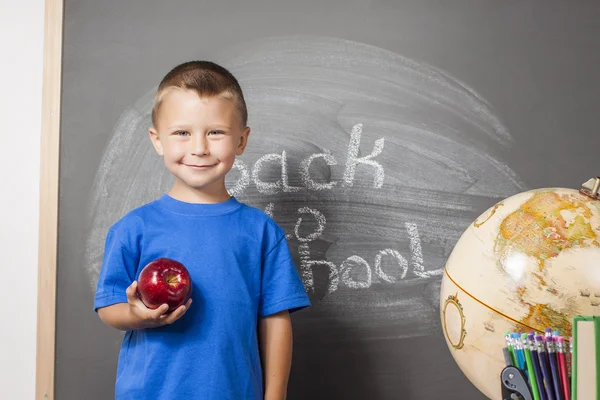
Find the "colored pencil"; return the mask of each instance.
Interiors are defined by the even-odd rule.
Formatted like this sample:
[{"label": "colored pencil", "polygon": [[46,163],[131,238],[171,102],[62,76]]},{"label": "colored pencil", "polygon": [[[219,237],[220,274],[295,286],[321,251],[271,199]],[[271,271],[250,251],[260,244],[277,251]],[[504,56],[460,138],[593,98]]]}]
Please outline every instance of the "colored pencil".
[{"label": "colored pencil", "polygon": [[507,348],[510,354],[511,360],[511,365],[513,366],[517,366],[516,355],[514,350],[513,343],[511,339],[511,334],[508,330],[505,334],[505,339],[507,346]]},{"label": "colored pencil", "polygon": [[522,370],[526,375],[527,373],[525,364],[525,360],[522,343],[517,333],[513,333],[511,336],[515,350],[518,368]]},{"label": "colored pencil", "polygon": [[533,397],[534,400],[541,400],[540,397],[534,369],[530,350],[528,344],[528,334],[524,333],[521,336],[527,367],[528,373],[528,377]]},{"label": "colored pencil", "polygon": [[534,337],[535,335],[530,333],[528,336],[528,344],[531,355],[532,362],[540,400],[548,400],[544,386],[544,383],[541,368],[539,361],[538,354],[535,344]]},{"label": "colored pencil", "polygon": [[552,381],[552,377],[549,365],[549,362],[542,335],[537,335],[535,339],[536,348],[542,372],[544,385],[548,399],[549,400],[556,400]]},{"label": "colored pencil", "polygon": [[557,400],[564,400],[564,397],[561,384],[560,372],[558,366],[555,350],[555,345],[552,336],[546,336],[545,339],[548,355],[549,361],[552,377],[552,382],[555,395]]},{"label": "colored pencil", "polygon": [[557,339],[558,348],[557,355],[558,362],[562,386],[565,400],[570,400],[570,387],[567,368],[566,362],[566,358],[564,344],[564,338],[560,336]]},{"label": "colored pencil", "polygon": [[570,337],[569,338],[569,347],[567,360],[568,374],[569,378],[571,378],[572,374],[572,362],[573,344],[573,340],[572,336]]},{"label": "colored pencil", "polygon": [[505,347],[501,350],[503,350],[503,353],[506,366],[514,366],[512,362],[512,358],[510,352],[507,347]]}]

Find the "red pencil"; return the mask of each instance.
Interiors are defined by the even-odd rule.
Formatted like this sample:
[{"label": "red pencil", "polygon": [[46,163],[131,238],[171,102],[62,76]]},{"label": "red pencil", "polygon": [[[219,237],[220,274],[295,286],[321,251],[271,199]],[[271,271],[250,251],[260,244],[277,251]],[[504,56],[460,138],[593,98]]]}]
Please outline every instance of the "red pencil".
[{"label": "red pencil", "polygon": [[557,339],[558,349],[557,354],[560,374],[564,396],[564,400],[570,400],[570,388],[568,374],[566,359],[564,338],[560,336]]}]

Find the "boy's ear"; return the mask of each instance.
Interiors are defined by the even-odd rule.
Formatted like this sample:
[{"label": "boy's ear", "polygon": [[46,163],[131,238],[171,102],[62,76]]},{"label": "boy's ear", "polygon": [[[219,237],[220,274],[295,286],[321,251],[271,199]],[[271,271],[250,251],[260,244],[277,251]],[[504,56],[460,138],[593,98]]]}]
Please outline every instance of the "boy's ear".
[{"label": "boy's ear", "polygon": [[248,140],[249,135],[251,130],[250,127],[246,127],[243,131],[241,136],[240,137],[240,142],[236,150],[236,155],[242,155],[246,147]]},{"label": "boy's ear", "polygon": [[157,131],[152,127],[150,128],[149,129],[149,135],[153,145],[155,149],[159,156],[163,156],[164,154],[162,144],[160,140],[160,138]]}]

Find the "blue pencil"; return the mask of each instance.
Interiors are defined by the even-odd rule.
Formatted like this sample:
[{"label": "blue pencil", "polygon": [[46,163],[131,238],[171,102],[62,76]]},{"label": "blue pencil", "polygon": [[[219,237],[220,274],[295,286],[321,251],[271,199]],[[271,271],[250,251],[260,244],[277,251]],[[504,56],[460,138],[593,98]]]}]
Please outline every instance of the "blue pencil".
[{"label": "blue pencil", "polygon": [[541,400],[548,400],[545,389],[540,365],[537,350],[535,346],[534,338],[534,334],[528,334],[528,344],[531,354],[532,362],[535,376],[535,380],[538,388],[538,393]]},{"label": "blue pencil", "polygon": [[538,335],[535,339],[536,348],[541,368],[543,379],[548,400],[554,400],[556,399],[553,388],[552,377],[549,365],[549,362],[545,348],[542,335]]},{"label": "blue pencil", "polygon": [[517,360],[517,367],[520,369],[527,375],[527,371],[525,365],[525,359],[523,347],[518,333],[512,333],[511,336],[512,341],[513,339],[514,348]]},{"label": "blue pencil", "polygon": [[550,367],[551,371],[553,387],[555,394],[557,400],[565,400],[563,395],[560,374],[554,346],[553,337],[548,337],[550,338],[545,338],[547,348]]}]

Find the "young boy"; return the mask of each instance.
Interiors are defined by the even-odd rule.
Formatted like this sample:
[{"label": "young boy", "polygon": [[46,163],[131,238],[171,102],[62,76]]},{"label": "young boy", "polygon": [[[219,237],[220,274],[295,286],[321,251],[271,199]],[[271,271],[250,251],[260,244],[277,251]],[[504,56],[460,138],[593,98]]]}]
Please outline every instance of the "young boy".
[{"label": "young boy", "polygon": [[[159,86],[152,112],[151,142],[176,180],[169,192],[156,200],[130,212],[110,228],[107,235],[102,269],[98,283],[94,306],[102,320],[108,325],[126,332],[120,351],[116,381],[116,399],[121,400],[169,400],[284,399],[291,364],[292,330],[289,313],[311,305],[290,254],[283,230],[262,211],[240,203],[227,193],[224,176],[230,171],[236,156],[243,154],[249,135],[246,106],[239,83],[226,69],[213,63],[197,61],[179,65],[167,74]],[[190,272],[193,282],[192,299],[169,314],[166,304],[154,310],[145,307],[136,294],[136,280],[145,264],[160,257],[172,258],[184,264]]]}]

